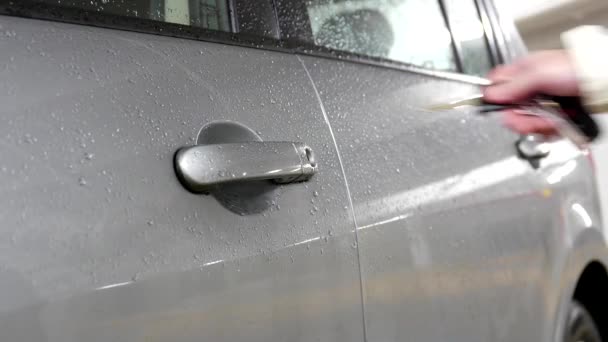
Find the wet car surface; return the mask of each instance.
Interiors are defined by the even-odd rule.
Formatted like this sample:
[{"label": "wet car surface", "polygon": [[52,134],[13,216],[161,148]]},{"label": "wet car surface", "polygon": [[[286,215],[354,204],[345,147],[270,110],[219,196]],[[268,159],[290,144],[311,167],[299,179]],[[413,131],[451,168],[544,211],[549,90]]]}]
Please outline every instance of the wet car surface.
[{"label": "wet car surface", "polygon": [[[604,303],[606,249],[589,155],[565,139],[549,140],[550,154],[534,163],[518,155],[515,143],[521,138],[501,127],[499,115],[478,115],[473,107],[432,113],[427,106],[478,93],[487,69],[526,53],[516,33],[488,1],[342,1],[261,1],[255,7],[245,1],[46,1],[0,1],[0,152],[0,297],[0,332],[9,341],[369,341],[402,340],[429,341],[562,341],[573,298],[582,303],[602,327],[602,309],[589,303]],[[177,172],[176,151],[196,146],[221,145],[215,156],[224,157],[226,170],[205,173],[205,192],[191,191]],[[306,155],[285,149],[285,143],[305,146],[314,152],[314,175],[305,179],[288,178],[313,163]],[[194,171],[208,171],[193,161]]]}]

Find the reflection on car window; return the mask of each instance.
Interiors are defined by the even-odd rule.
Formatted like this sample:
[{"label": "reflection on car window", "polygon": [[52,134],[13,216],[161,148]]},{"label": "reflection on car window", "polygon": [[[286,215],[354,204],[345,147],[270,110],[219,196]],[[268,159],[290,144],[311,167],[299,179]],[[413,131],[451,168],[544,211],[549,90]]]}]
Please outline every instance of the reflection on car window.
[{"label": "reflection on car window", "polygon": [[483,76],[491,69],[492,63],[486,38],[484,29],[476,6],[474,0],[444,0],[451,26],[454,38],[460,52],[463,70],[467,74]]},{"label": "reflection on car window", "polygon": [[384,16],[379,12],[367,9],[361,9],[350,12],[338,14],[327,19],[316,32],[315,41],[320,45],[338,50],[347,51],[370,56],[385,57],[390,53],[394,38],[391,26]]},{"label": "reflection on car window", "polygon": [[310,0],[306,3],[315,45],[372,57],[384,58],[434,69],[456,71],[456,65],[452,47],[451,35],[447,28],[438,2],[426,0]]},{"label": "reflection on car window", "polygon": [[227,5],[227,0],[36,0],[33,2],[69,8],[76,8],[88,11],[103,13],[126,17],[133,17],[199,27],[212,30],[225,31],[230,31],[229,17]]}]

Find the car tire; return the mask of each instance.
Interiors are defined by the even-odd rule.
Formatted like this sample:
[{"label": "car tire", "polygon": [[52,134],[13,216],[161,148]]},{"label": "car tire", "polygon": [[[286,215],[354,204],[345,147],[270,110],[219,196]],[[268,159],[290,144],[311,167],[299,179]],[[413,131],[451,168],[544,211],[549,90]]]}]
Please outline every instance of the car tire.
[{"label": "car tire", "polygon": [[570,304],[567,315],[566,329],[563,341],[566,342],[603,342],[595,323],[592,317],[583,305],[577,301],[573,300]]}]

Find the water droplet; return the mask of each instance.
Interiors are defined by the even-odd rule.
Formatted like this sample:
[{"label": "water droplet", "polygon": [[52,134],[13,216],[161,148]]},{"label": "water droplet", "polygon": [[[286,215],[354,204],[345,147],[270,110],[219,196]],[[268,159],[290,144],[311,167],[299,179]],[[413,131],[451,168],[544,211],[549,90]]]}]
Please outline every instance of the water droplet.
[{"label": "water droplet", "polygon": [[94,154],[92,153],[85,153],[85,159],[90,161],[91,160],[94,158]]},{"label": "water droplet", "polygon": [[147,223],[148,226],[153,226],[155,224],[153,220],[149,220]]},{"label": "water droplet", "polygon": [[80,177],[79,180],[79,185],[82,186],[86,186],[87,184],[87,182],[85,178],[84,177]]},{"label": "water droplet", "polygon": [[320,194],[316,191],[314,191],[313,194],[314,197],[318,197],[319,195]]},{"label": "water droplet", "polygon": [[37,142],[37,138],[30,136],[32,135],[28,133],[24,135],[23,140],[25,143],[30,144]]}]

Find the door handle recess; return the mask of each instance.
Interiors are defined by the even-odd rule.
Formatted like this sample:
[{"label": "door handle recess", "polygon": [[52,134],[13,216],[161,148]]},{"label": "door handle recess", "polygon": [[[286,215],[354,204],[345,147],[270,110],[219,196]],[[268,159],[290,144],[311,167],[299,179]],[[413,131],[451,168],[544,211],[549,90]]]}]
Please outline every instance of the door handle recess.
[{"label": "door handle recess", "polygon": [[185,188],[192,192],[199,193],[207,192],[215,186],[235,182],[241,182],[261,180],[271,180],[280,184],[308,181],[317,171],[317,166],[313,152],[308,146],[302,143],[290,142],[247,142],[243,143],[213,144],[192,146],[182,148],[177,151],[174,160],[176,173]]},{"label": "door handle recess", "polygon": [[516,144],[517,150],[521,157],[528,159],[538,159],[543,158],[548,156],[550,152],[550,145],[543,136],[534,134],[528,134],[519,139]]}]

